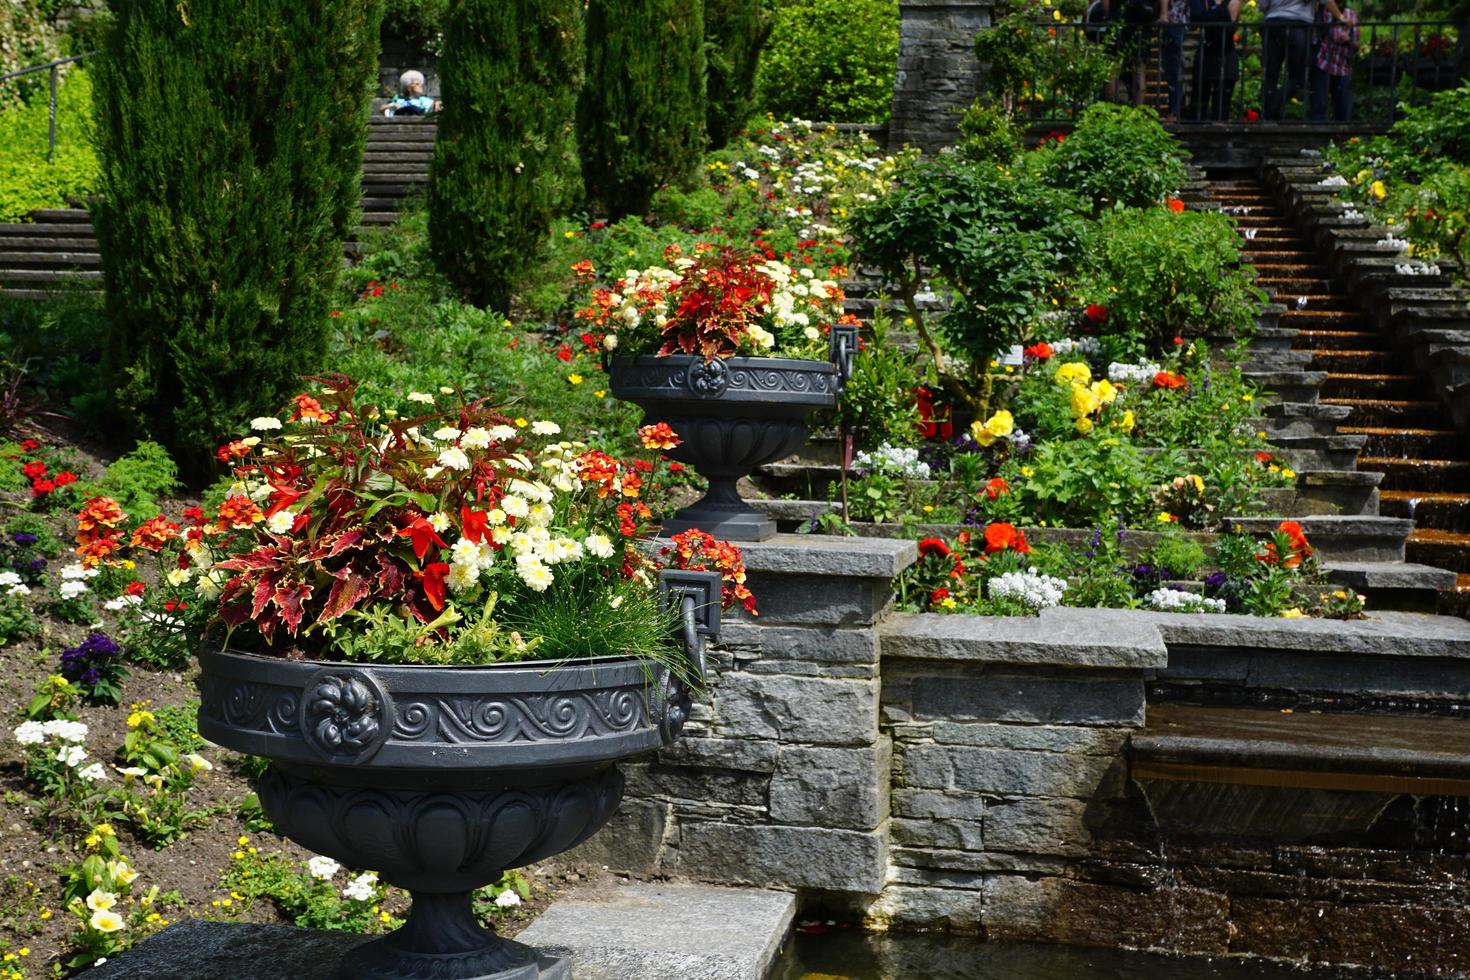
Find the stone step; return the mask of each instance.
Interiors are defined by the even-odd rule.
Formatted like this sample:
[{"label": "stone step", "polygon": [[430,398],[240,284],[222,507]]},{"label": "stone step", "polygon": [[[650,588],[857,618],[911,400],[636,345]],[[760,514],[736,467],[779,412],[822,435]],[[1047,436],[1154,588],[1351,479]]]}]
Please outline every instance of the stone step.
[{"label": "stone step", "polygon": [[1290,303],[1283,303],[1286,308],[1280,317],[1282,325],[1304,330],[1309,329],[1366,330],[1371,326],[1367,317],[1360,313],[1350,309],[1330,310],[1298,307]]},{"label": "stone step", "polygon": [[1387,592],[1401,593],[1412,592],[1437,592],[1453,586],[1456,579],[1455,574],[1443,568],[1409,562],[1324,562],[1321,569],[1332,583],[1370,594],[1370,607],[1381,608],[1379,603],[1372,601],[1374,595],[1382,596]]},{"label": "stone step", "polygon": [[1345,330],[1303,329],[1298,332],[1298,340],[1304,350],[1314,353],[1357,351],[1370,351],[1381,354],[1389,353],[1391,349],[1386,339],[1378,332],[1362,330]]},{"label": "stone step", "polygon": [[1393,370],[1402,366],[1399,357],[1394,353],[1382,350],[1325,349],[1299,348],[1297,352],[1308,355],[1311,369],[1330,372],[1335,375],[1356,375]]},{"label": "stone step", "polygon": [[1414,398],[1425,390],[1415,374],[1363,372],[1358,373],[1336,372],[1327,375],[1320,387],[1321,397],[1340,398],[1374,398],[1394,400]]},{"label": "stone step", "polygon": [[0,267],[0,284],[32,285],[39,284],[59,284],[65,282],[101,281],[102,275],[100,270],[9,269]]},{"label": "stone step", "polygon": [[[15,269],[26,268],[61,270],[79,267],[95,267],[100,265],[100,255],[94,251],[86,252],[30,252],[0,251],[0,269],[9,268]],[[0,246],[8,244],[0,240]]]},{"label": "stone step", "polygon": [[1409,560],[1429,564],[1458,573],[1470,573],[1470,533],[1448,531],[1432,528],[1419,528],[1409,537],[1406,554]]},{"label": "stone step", "polygon": [[1334,470],[1352,470],[1355,466],[1367,436],[1336,434],[1307,434],[1301,435],[1285,433],[1271,435],[1270,441],[1291,468],[1298,471],[1311,469]]},{"label": "stone step", "polygon": [[73,208],[64,208],[62,209],[37,209],[30,212],[29,216],[31,220],[39,224],[90,224],[90,215],[85,209]]},{"label": "stone step", "polygon": [[1275,301],[1284,305],[1288,310],[1299,311],[1348,313],[1358,314],[1358,308],[1351,298],[1342,293],[1320,292],[1306,293],[1286,292],[1279,293],[1274,297]]},{"label": "stone step", "polygon": [[1242,376],[1257,387],[1285,402],[1315,402],[1322,385],[1328,380],[1329,375],[1325,372],[1299,371],[1243,371]]},{"label": "stone step", "polygon": [[1429,492],[1402,490],[1384,490],[1380,496],[1380,511],[1381,515],[1414,519],[1417,531],[1428,528],[1470,534],[1470,492],[1453,492],[1449,491]]},{"label": "stone step", "polygon": [[13,235],[0,235],[0,249],[7,251],[34,253],[61,252],[96,252],[98,248],[97,240],[89,234],[85,235],[29,236],[17,234]]},{"label": "stone step", "polygon": [[[1310,516],[1297,519],[1310,543],[1323,560],[1340,561],[1404,561],[1404,544],[1413,528],[1413,522],[1405,519],[1373,516]],[[1275,531],[1280,523],[1280,518],[1230,516],[1222,519],[1222,526],[1228,530],[1239,530],[1251,534],[1265,536]]]},{"label": "stone step", "polygon": [[1338,429],[1338,433],[1358,435],[1364,437],[1363,452],[1366,456],[1380,458],[1453,458],[1470,454],[1470,443],[1463,433],[1451,429],[1405,428],[1346,425]]},{"label": "stone step", "polygon": [[1354,398],[1322,397],[1322,404],[1348,408],[1352,413],[1350,417],[1354,424],[1391,426],[1400,425],[1415,427],[1433,427],[1443,419],[1440,403],[1432,401],[1370,398]]},{"label": "stone step", "polygon": [[1333,291],[1331,279],[1323,276],[1300,276],[1262,275],[1257,278],[1256,285],[1270,292],[1274,292],[1279,295],[1284,294],[1319,293]]},{"label": "stone step", "polygon": [[1470,486],[1470,462],[1462,459],[1406,459],[1383,457],[1359,456],[1358,463],[1360,468],[1384,473],[1383,489],[1422,491],[1457,491]]}]

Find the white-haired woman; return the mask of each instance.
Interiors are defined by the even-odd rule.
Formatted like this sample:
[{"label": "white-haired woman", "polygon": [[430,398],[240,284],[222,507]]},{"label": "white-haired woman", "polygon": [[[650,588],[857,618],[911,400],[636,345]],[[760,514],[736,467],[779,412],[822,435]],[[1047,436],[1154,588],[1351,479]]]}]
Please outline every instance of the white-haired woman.
[{"label": "white-haired woman", "polygon": [[411,69],[402,73],[399,80],[400,96],[390,101],[384,108],[384,115],[395,116],[423,115],[437,111],[442,107],[440,102],[425,95],[425,78],[421,71]]}]

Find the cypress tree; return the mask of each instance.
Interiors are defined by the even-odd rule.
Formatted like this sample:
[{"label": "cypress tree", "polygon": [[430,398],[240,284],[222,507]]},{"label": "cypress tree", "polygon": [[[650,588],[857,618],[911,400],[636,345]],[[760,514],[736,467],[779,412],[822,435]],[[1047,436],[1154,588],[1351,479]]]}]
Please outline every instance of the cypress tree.
[{"label": "cypress tree", "polygon": [[723,148],[732,134],[747,122],[754,106],[754,92],[760,52],[771,31],[771,20],[766,14],[761,0],[705,0],[704,8],[707,68],[707,130],[711,150]]},{"label": "cypress tree", "polygon": [[578,178],[572,124],[581,72],[580,0],[463,0],[452,7],[445,26],[443,53],[439,62],[444,107],[440,114],[428,194],[431,245],[436,261],[469,302],[507,311],[512,287],[536,257],[556,213],[569,198]]},{"label": "cypress tree", "polygon": [[92,211],[102,257],[108,324],[104,368],[122,418],[136,432],[166,444],[194,480],[210,471],[213,448],[253,417],[276,410],[297,388],[299,375],[321,371],[344,240],[359,221],[361,161],[377,60],[381,0],[115,0],[116,23],[93,70],[100,199]]},{"label": "cypress tree", "polygon": [[586,14],[587,72],[577,111],[577,131],[587,193],[601,202],[613,219],[647,212],[653,193],[663,184],[687,184],[702,159],[705,143],[705,76],[703,0],[589,0]]}]

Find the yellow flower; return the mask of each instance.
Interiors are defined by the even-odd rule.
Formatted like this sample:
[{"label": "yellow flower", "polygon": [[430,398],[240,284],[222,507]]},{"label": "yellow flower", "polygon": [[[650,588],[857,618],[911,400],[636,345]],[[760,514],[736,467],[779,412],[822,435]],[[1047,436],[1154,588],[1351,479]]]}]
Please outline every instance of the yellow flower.
[{"label": "yellow flower", "polygon": [[241,835],[237,840],[237,844],[242,847],[249,845],[251,839],[247,836]]},{"label": "yellow flower", "polygon": [[1157,518],[1158,522],[1163,523],[1172,523],[1177,522],[1177,518],[1169,512],[1160,512]]},{"label": "yellow flower", "polygon": [[951,597],[947,597],[940,602],[941,607],[948,609],[956,608],[957,604],[955,600]]},{"label": "yellow flower", "polygon": [[1295,607],[1284,610],[1281,614],[1281,618],[1293,619],[1300,618],[1304,618],[1304,614],[1301,609]]},{"label": "yellow flower", "polygon": [[594,391],[594,397],[601,398],[605,396],[606,392],[604,389],[599,389]]},{"label": "yellow flower", "polygon": [[106,909],[95,911],[89,921],[90,926],[97,931],[103,933],[112,933],[123,929],[125,924],[121,916],[114,912]]},{"label": "yellow flower", "polygon": [[1198,493],[1204,493],[1204,481],[1197,475],[1190,475],[1188,478],[1195,488]]},{"label": "yellow flower", "polygon": [[1294,470],[1287,468],[1282,468],[1281,473],[1282,477],[1286,479],[1295,479],[1297,475]]},{"label": "yellow flower", "polygon": [[1091,379],[1090,367],[1084,362],[1068,362],[1058,366],[1053,375],[1053,379],[1059,384],[1087,385]]},{"label": "yellow flower", "polygon": [[1075,429],[1079,434],[1086,435],[1092,431],[1093,427],[1093,421],[1087,417],[1077,418],[1074,424]]},{"label": "yellow flower", "polygon": [[1382,200],[1386,197],[1387,191],[1383,181],[1379,180],[1375,180],[1370,186],[1370,194],[1377,200]]},{"label": "yellow flower", "polygon": [[568,375],[567,380],[571,385],[580,385],[584,380],[582,375],[575,373]]},{"label": "yellow flower", "polygon": [[522,428],[526,427],[529,423],[524,417],[519,417],[514,420],[514,423],[517,427]]},{"label": "yellow flower", "polygon": [[1354,180],[1354,184],[1360,184],[1372,176],[1372,171],[1368,169],[1364,169],[1357,174]]},{"label": "yellow flower", "polygon": [[152,712],[144,710],[136,710],[129,714],[127,718],[127,726],[131,729],[135,729],[141,726],[144,722],[153,723],[156,719]]},{"label": "yellow flower", "polygon": [[111,909],[116,903],[117,897],[114,893],[99,889],[94,889],[86,898],[85,902],[87,907],[93,911],[100,911]]},{"label": "yellow flower", "polygon": [[931,505],[924,505],[922,509],[924,513],[932,513],[935,508]]},{"label": "yellow flower", "polygon": [[1003,409],[994,413],[985,423],[985,427],[997,437],[1006,437],[1013,433],[1015,426],[1013,415],[1008,411]]},{"label": "yellow flower", "polygon": [[1030,478],[1034,476],[1034,468],[1027,466],[1023,466],[1021,469],[1021,475],[1025,478]]},{"label": "yellow flower", "polygon": [[1060,22],[1063,20],[1063,16],[1060,10],[1056,9],[1057,10],[1053,10],[1053,19],[1058,22]]},{"label": "yellow flower", "polygon": [[1118,391],[1108,380],[1102,379],[1092,384],[1090,388],[1091,393],[1097,397],[1102,404],[1109,404],[1116,400]]},{"label": "yellow flower", "polygon": [[1080,420],[1090,415],[1100,407],[1102,399],[1090,389],[1079,384],[1072,388],[1070,399],[1070,407],[1074,418]]},{"label": "yellow flower", "polygon": [[1125,410],[1121,420],[1116,425],[1126,433],[1131,433],[1135,426],[1135,417],[1132,410]]}]

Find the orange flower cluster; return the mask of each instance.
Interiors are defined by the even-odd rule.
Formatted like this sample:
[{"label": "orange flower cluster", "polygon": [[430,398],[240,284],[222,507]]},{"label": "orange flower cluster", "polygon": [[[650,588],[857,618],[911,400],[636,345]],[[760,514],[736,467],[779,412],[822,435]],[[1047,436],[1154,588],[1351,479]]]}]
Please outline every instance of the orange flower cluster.
[{"label": "orange flower cluster", "polygon": [[1182,374],[1165,371],[1158,371],[1153,378],[1153,386],[1175,390],[1188,388],[1189,384],[1188,378]]},{"label": "orange flower cluster", "polygon": [[662,549],[660,554],[672,557],[669,567],[701,571],[718,571],[726,584],[722,591],[722,608],[729,608],[738,602],[750,615],[757,615],[754,596],[745,585],[746,577],[743,555],[737,546],[719,540],[696,528],[671,537],[671,545]]},{"label": "orange flower cluster", "polygon": [[1283,538],[1280,549],[1276,540],[1266,542],[1264,554],[1258,555],[1259,560],[1271,565],[1279,565],[1284,568],[1295,569],[1305,560],[1311,557],[1314,552],[1300,524],[1296,521],[1289,520],[1281,522],[1276,531],[1277,538]]},{"label": "orange flower cluster", "polygon": [[155,553],[161,550],[167,542],[179,538],[180,526],[176,523],[170,521],[161,514],[146,521],[133,532],[130,543],[134,547],[140,547]]},{"label": "orange flower cluster", "polygon": [[590,450],[576,458],[577,476],[586,484],[594,487],[599,499],[617,496],[637,498],[641,491],[643,481],[636,471],[619,463],[616,459],[599,450]]},{"label": "orange flower cluster", "polygon": [[649,449],[668,450],[676,448],[682,444],[682,440],[665,421],[654,424],[641,426],[637,431],[644,447]]},{"label": "orange flower cluster", "polygon": [[230,495],[221,505],[218,512],[218,523],[220,528],[247,529],[256,523],[266,520],[263,511],[249,497],[241,495]]},{"label": "orange flower cluster", "polygon": [[109,556],[122,549],[124,536],[121,526],[126,520],[126,515],[116,501],[107,497],[96,497],[86,502],[78,514],[78,530],[75,540],[84,566],[91,568],[108,561]]},{"label": "orange flower cluster", "polygon": [[1012,550],[1019,554],[1028,554],[1031,550],[1023,531],[1006,522],[995,522],[988,525],[984,531],[985,553],[989,555],[1008,550]]}]

